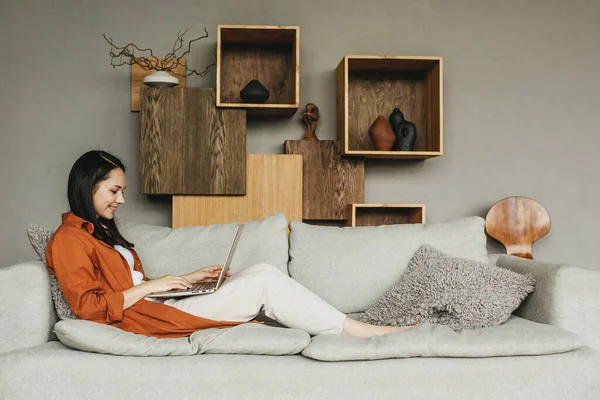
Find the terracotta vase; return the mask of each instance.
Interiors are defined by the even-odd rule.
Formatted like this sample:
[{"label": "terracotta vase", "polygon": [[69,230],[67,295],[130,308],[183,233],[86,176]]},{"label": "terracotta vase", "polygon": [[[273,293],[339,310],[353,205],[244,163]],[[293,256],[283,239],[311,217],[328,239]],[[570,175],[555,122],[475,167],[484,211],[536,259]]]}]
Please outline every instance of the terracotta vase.
[{"label": "terracotta vase", "polygon": [[391,150],[396,138],[393,131],[392,127],[388,121],[384,116],[378,116],[378,118],[374,121],[369,130],[369,136],[376,150],[383,151],[389,151]]}]

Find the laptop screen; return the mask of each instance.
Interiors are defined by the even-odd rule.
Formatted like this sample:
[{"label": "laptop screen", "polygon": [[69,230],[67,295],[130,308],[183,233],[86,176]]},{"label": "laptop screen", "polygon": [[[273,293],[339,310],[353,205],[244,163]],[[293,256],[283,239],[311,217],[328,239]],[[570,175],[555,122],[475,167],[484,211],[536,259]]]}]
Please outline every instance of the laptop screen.
[{"label": "laptop screen", "polygon": [[243,230],[244,225],[238,225],[236,229],[235,234],[230,247],[223,265],[223,268],[217,282],[216,288],[219,288],[225,279],[227,272],[229,271],[231,262],[239,241]]}]

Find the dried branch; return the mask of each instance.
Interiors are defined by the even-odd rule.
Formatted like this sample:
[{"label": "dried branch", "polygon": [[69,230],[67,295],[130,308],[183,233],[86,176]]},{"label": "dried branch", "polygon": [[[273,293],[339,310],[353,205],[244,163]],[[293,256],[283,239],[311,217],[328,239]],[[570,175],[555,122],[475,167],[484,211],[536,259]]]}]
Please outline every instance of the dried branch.
[{"label": "dried branch", "polygon": [[[123,65],[130,65],[137,64],[144,68],[151,70],[164,71],[171,72],[179,66],[184,64],[184,56],[190,53],[192,43],[208,37],[208,33],[205,26],[204,30],[205,34],[188,42],[187,50],[177,57],[177,52],[184,47],[184,36],[189,30],[185,30],[182,34],[179,30],[172,50],[161,60],[155,56],[152,49],[141,49],[133,43],[129,43],[122,47],[116,46],[111,38],[107,38],[105,34],[102,35],[111,46],[109,53],[111,60],[110,64],[113,68]],[[201,72],[190,69],[185,65],[186,77],[195,74],[201,76],[205,76],[209,71],[212,66],[216,65],[216,61],[209,65]],[[149,52],[151,56],[139,56],[143,52]],[[112,63],[117,59],[117,63]]]}]

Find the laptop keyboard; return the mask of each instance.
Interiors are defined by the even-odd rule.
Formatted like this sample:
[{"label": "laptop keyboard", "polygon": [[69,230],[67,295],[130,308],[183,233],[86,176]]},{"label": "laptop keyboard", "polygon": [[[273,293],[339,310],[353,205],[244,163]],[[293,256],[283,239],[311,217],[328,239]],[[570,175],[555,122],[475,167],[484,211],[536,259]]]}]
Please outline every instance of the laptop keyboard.
[{"label": "laptop keyboard", "polygon": [[176,292],[180,292],[193,291],[200,290],[211,289],[215,287],[217,282],[215,281],[213,282],[203,282],[195,284],[192,288],[188,289],[177,289]]}]

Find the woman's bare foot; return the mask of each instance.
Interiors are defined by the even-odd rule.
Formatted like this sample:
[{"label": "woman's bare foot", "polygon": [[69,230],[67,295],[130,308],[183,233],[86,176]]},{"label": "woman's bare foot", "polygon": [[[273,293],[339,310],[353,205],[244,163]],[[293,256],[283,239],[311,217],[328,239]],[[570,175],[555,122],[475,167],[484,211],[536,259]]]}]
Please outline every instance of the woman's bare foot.
[{"label": "woman's bare foot", "polygon": [[354,320],[348,317],[346,317],[341,335],[358,336],[356,337],[367,338],[373,336],[383,335],[389,333],[404,331],[415,327],[420,324],[409,326],[400,327],[392,326],[381,326],[373,325]]}]

